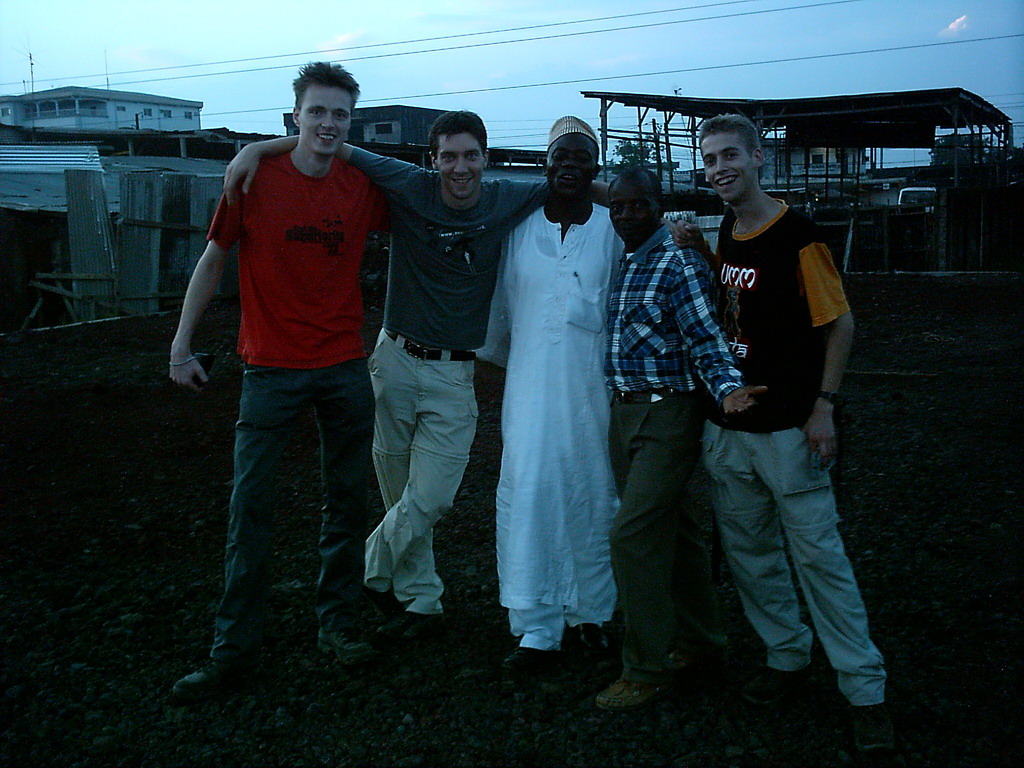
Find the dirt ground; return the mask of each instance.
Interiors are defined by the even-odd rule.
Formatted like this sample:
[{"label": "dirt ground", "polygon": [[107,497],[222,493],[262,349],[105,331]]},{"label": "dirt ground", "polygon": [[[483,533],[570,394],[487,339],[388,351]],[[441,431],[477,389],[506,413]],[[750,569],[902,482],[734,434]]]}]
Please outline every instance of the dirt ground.
[{"label": "dirt ground", "polygon": [[[889,699],[901,742],[897,754],[868,763],[852,753],[845,705],[819,647],[808,692],[786,706],[768,711],[750,709],[737,695],[742,682],[763,663],[763,652],[742,616],[727,570],[720,590],[732,646],[725,679],[684,678],[671,699],[634,714],[596,711],[591,699],[618,671],[616,659],[586,659],[569,654],[562,667],[532,681],[509,679],[498,665],[513,646],[497,596],[492,499],[498,472],[501,371],[481,364],[478,375],[481,420],[471,463],[454,509],[436,529],[437,564],[446,584],[447,633],[441,640],[388,648],[380,662],[348,673],[316,653],[312,587],[316,575],[317,481],[316,442],[312,421],[303,422],[281,471],[271,619],[262,668],[245,691],[186,709],[168,703],[169,685],[204,661],[219,591],[240,370],[233,353],[238,308],[228,303],[211,307],[194,347],[224,351],[210,388],[198,397],[175,389],[165,378],[175,314],[0,336],[0,606],[0,766],[372,765],[377,766],[820,766],[867,764],[911,766],[1005,766],[1021,755],[1021,576],[1022,276],[1003,276],[852,275],[847,282],[859,329],[849,374],[840,485],[843,531],[890,675]],[[695,478],[694,504],[708,512],[703,477]],[[379,327],[379,311],[369,312],[367,338]],[[371,524],[383,513],[374,489]]]}]

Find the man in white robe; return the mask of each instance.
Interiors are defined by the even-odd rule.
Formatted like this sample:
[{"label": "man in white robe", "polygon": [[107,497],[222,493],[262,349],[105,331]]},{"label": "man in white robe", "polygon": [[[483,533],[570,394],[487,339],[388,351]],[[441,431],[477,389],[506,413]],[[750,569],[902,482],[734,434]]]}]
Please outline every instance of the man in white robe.
[{"label": "man in white robe", "polygon": [[502,666],[516,672],[534,672],[556,660],[566,626],[572,628],[586,645],[607,647],[601,625],[611,618],[617,597],[610,563],[609,532],[618,502],[608,452],[609,392],[602,372],[606,335],[605,317],[610,277],[620,245],[605,208],[591,203],[591,183],[598,173],[598,144],[592,128],[574,116],[557,120],[550,133],[546,168],[551,194],[549,201],[511,232],[492,308],[491,342],[508,334],[507,372],[502,413],[503,458],[497,493],[497,556],[501,604],[508,608],[511,633],[522,639]]}]

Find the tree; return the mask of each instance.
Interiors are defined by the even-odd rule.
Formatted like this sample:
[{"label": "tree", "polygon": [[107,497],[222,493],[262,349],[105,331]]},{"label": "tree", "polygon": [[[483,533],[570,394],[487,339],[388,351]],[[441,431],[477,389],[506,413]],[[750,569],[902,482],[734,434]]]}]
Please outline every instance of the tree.
[{"label": "tree", "polygon": [[654,148],[653,142],[648,141],[641,143],[630,140],[620,140],[612,153],[616,159],[609,164],[614,171],[619,171],[626,167],[648,165],[655,163]]},{"label": "tree", "polygon": [[962,167],[966,167],[972,163],[977,162],[979,158],[981,163],[995,162],[1001,159],[999,150],[993,147],[992,137],[978,134],[949,134],[936,138],[934,147],[931,151],[931,165],[953,167],[957,162]]}]

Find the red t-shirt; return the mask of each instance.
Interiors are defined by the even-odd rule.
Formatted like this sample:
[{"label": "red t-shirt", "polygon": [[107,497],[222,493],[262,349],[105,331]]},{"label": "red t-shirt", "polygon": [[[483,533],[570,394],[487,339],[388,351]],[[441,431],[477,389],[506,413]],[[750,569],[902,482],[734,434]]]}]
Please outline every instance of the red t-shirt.
[{"label": "red t-shirt", "polygon": [[248,193],[232,207],[222,198],[207,237],[226,249],[239,242],[239,281],[242,315],[237,352],[249,364],[290,368],[319,368],[362,357],[365,353],[360,331],[364,317],[358,275],[367,232],[388,228],[387,206],[384,196],[361,171],[340,162],[334,162],[325,177],[312,177],[299,172],[287,154],[263,160]]}]

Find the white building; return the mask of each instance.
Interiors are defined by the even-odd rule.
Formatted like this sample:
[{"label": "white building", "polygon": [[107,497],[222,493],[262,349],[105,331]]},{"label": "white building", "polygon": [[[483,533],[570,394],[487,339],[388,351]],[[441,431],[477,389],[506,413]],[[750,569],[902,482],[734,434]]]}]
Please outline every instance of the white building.
[{"label": "white building", "polygon": [[200,129],[200,112],[203,106],[202,102],[165,97],[141,93],[72,86],[66,86],[49,90],[21,95],[0,96],[0,124],[30,128],[110,130],[125,129],[172,131],[190,131]]}]

